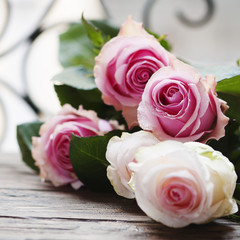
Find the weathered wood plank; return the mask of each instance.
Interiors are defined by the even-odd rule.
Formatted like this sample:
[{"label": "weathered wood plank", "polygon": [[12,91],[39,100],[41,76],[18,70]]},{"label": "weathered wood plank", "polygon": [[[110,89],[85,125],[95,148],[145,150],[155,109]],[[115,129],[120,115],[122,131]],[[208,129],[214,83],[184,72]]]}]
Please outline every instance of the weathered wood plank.
[{"label": "weathered wood plank", "polygon": [[78,239],[105,239],[199,239],[240,239],[240,225],[225,219],[219,219],[212,223],[204,225],[192,225],[183,229],[171,229],[153,221],[144,214],[138,207],[134,200],[130,200],[122,198],[113,193],[108,193],[92,192],[85,188],[75,191],[69,187],[55,188],[49,183],[41,183],[39,177],[32,171],[22,163],[19,157],[15,155],[2,155],[0,158],[0,240],[30,239],[53,240],[69,239],[73,240]]},{"label": "weathered wood plank", "polygon": [[12,219],[8,220],[8,225],[3,225],[0,221],[0,228],[5,230],[1,235],[1,239],[12,239],[16,240],[27,239],[73,239],[130,239],[204,239],[208,240],[217,239],[215,240],[224,239],[240,239],[240,234],[230,226],[219,223],[213,223],[203,226],[193,226],[183,229],[169,229],[157,223],[141,223],[114,221],[84,221],[80,220],[76,221],[67,221],[64,219],[43,219],[35,218],[33,219]]},{"label": "weathered wood plank", "polygon": [[108,194],[92,193],[85,190],[81,190],[76,192],[60,191],[34,191],[36,190],[1,189],[0,196],[0,203],[1,207],[0,214],[4,216],[24,217],[28,218],[37,217],[47,217],[50,215],[54,218],[60,217],[78,219],[78,218],[85,219],[127,220],[134,221],[150,221],[150,219],[141,212],[137,206],[134,200],[129,200],[118,197],[113,194]]},{"label": "weathered wood plank", "polygon": [[220,221],[215,222],[205,225],[195,225],[182,229],[172,229],[165,227],[160,224],[152,222],[138,222],[95,220],[89,221],[80,219],[76,220],[68,219],[46,218],[31,218],[27,219],[9,218],[4,221],[3,217],[0,222],[1,235],[1,239],[12,239],[16,240],[27,239],[75,239],[172,239],[204,239],[208,240],[217,239],[215,240],[224,239],[240,239],[240,233],[236,229],[234,224],[228,225],[228,222]]}]

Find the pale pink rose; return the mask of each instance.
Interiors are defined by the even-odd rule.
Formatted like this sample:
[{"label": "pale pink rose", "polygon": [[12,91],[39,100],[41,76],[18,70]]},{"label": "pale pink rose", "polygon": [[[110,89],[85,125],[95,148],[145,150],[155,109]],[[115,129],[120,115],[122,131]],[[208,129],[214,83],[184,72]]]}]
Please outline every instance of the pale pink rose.
[{"label": "pale pink rose", "polygon": [[208,222],[216,218],[232,214],[238,211],[236,202],[233,199],[233,195],[236,184],[237,176],[234,170],[233,164],[219,152],[215,151],[210,147],[204,144],[195,142],[185,143],[170,140],[148,147],[143,147],[138,150],[135,156],[136,162],[129,164],[131,170],[134,171],[135,196],[138,204],[143,211],[151,218],[168,226],[176,228],[184,227],[192,223],[199,224]]},{"label": "pale pink rose", "polygon": [[86,137],[98,135],[102,135],[114,129],[113,126],[108,122],[102,119],[99,119],[94,111],[88,110],[84,110],[81,105],[78,110],[75,109],[66,103],[58,114],[47,121],[41,126],[39,133],[41,137],[32,137],[33,143],[32,155],[36,162],[34,163],[40,168],[40,176],[42,180],[48,179],[52,182],[54,186],[58,186],[65,185],[69,183],[75,188],[79,188],[82,184],[78,179],[74,172],[69,156],[70,139],[72,134],[81,137]]},{"label": "pale pink rose", "polygon": [[110,164],[107,169],[107,176],[114,188],[114,189],[118,195],[128,198],[134,198],[135,196],[134,192],[129,186],[129,182],[131,178],[131,171],[128,166],[130,162],[134,161],[134,156],[138,148],[144,146],[148,146],[153,145],[159,142],[157,138],[152,134],[148,132],[143,131],[139,131],[131,134],[124,132],[121,137],[113,136],[115,137],[111,138],[107,146],[106,157]]},{"label": "pale pink rose", "polygon": [[205,142],[209,139],[218,139],[224,136],[225,132],[224,127],[228,124],[228,119],[224,114],[227,108],[226,103],[217,97],[215,92],[216,82],[213,76],[206,76],[206,79],[202,79],[198,72],[190,66],[176,60],[171,67],[166,67],[161,69],[155,73],[147,84],[143,94],[141,103],[139,104],[138,113],[138,120],[141,127],[145,130],[150,130],[161,140],[169,140],[167,139],[177,140],[182,142],[193,141]]},{"label": "pale pink rose", "polygon": [[165,50],[155,38],[146,32],[141,23],[138,23],[129,18],[122,26],[118,35],[105,44],[101,50],[100,54],[95,59],[94,73],[96,85],[102,93],[102,98],[106,104],[114,106],[116,110],[121,110],[130,128],[137,124],[137,107],[140,101],[144,89],[147,82],[154,72],[165,66],[169,66],[175,57]]}]

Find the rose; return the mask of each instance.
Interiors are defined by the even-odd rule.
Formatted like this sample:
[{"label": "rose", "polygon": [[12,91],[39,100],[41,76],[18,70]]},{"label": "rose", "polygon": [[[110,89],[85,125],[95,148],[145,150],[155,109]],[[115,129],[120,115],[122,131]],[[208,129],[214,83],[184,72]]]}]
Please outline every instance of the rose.
[{"label": "rose", "polygon": [[198,224],[208,222],[213,219],[231,214],[237,211],[237,206],[235,202],[232,198],[236,183],[237,177],[231,162],[219,152],[215,151],[210,147],[201,143],[193,142],[183,143],[170,140],[159,143],[153,146],[140,148],[135,155],[136,163],[129,164],[131,170],[134,171],[135,194],[137,202],[140,207],[149,217],[170,227],[178,228],[186,226],[192,223]]},{"label": "rose", "polygon": [[137,107],[141,99],[142,94],[146,84],[152,74],[162,67],[170,65],[173,58],[176,59],[170,53],[166,51],[154,37],[145,31],[141,23],[133,22],[130,17],[122,26],[118,35],[105,44],[101,50],[99,55],[95,58],[95,62],[94,73],[96,85],[102,93],[102,98],[106,104],[114,106],[116,110],[122,110],[122,113],[127,122],[129,127],[137,125]]},{"label": "rose", "polygon": [[225,134],[224,128],[228,122],[228,118],[223,114],[227,108],[226,103],[217,97],[215,92],[216,82],[213,76],[206,76],[206,79],[202,79],[198,72],[190,66],[176,60],[171,67],[162,68],[153,75],[147,84],[143,93],[141,102],[138,109],[138,120],[141,127],[145,130],[150,130],[161,140],[166,140],[170,139],[184,142],[189,141],[195,141],[206,142],[209,138],[218,139],[224,136]]},{"label": "rose", "polygon": [[148,132],[143,131],[139,131],[131,134],[124,132],[121,137],[114,136],[110,140],[107,146],[106,157],[110,164],[107,169],[107,176],[113,186],[116,193],[121,196],[128,198],[134,198],[135,196],[134,192],[128,185],[131,178],[131,171],[128,166],[130,162],[134,161],[134,156],[138,148],[142,146],[148,146],[153,145],[159,142],[154,136],[154,135]]},{"label": "rose", "polygon": [[65,104],[59,114],[53,117],[47,121],[41,126],[39,131],[40,137],[32,137],[33,143],[32,155],[36,162],[34,163],[40,168],[40,176],[42,180],[48,179],[52,182],[54,186],[61,186],[70,183],[75,188],[79,188],[82,184],[77,178],[74,172],[69,156],[70,139],[72,134],[81,137],[86,137],[98,135],[101,135],[114,129],[111,123],[97,117],[97,114],[93,111],[84,110],[81,105],[77,111],[69,105]]}]

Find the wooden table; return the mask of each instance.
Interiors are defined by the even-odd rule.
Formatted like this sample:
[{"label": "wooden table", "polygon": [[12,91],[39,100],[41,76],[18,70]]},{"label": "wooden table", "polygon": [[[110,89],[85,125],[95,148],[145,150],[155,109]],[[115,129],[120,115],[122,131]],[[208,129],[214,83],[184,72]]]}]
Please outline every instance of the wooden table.
[{"label": "wooden table", "polygon": [[41,183],[39,177],[31,170],[27,168],[17,155],[5,155],[1,154],[0,159],[0,240],[25,239],[53,240],[70,239],[68,240],[82,239],[86,240],[91,239],[97,240],[102,239],[106,240],[111,239],[194,239],[240,239],[240,224],[224,219],[220,219],[205,225],[192,225],[183,229],[171,229],[153,221],[144,214],[138,207],[134,200],[130,200],[119,197],[115,194],[109,193],[92,192],[83,188],[77,191],[70,188],[72,187],[55,188],[49,183]]}]

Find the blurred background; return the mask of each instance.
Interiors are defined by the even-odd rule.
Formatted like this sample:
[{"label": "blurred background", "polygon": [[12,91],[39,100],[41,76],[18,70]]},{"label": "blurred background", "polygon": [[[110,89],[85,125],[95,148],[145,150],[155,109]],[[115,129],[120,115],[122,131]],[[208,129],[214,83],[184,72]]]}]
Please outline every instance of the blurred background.
[{"label": "blurred background", "polygon": [[0,152],[19,152],[16,137],[16,125],[40,119],[45,119],[52,115],[57,113],[60,107],[52,85],[51,78],[63,69],[58,61],[58,36],[67,29],[69,23],[79,21],[83,12],[86,19],[107,19],[116,25],[120,25],[126,20],[128,15],[132,15],[134,20],[143,22],[144,26],[161,35],[167,33],[167,38],[173,47],[172,52],[180,58],[195,64],[201,63],[208,64],[235,64],[240,57],[240,17],[239,13],[240,5],[240,0],[120,0],[12,0],[0,0]]}]

